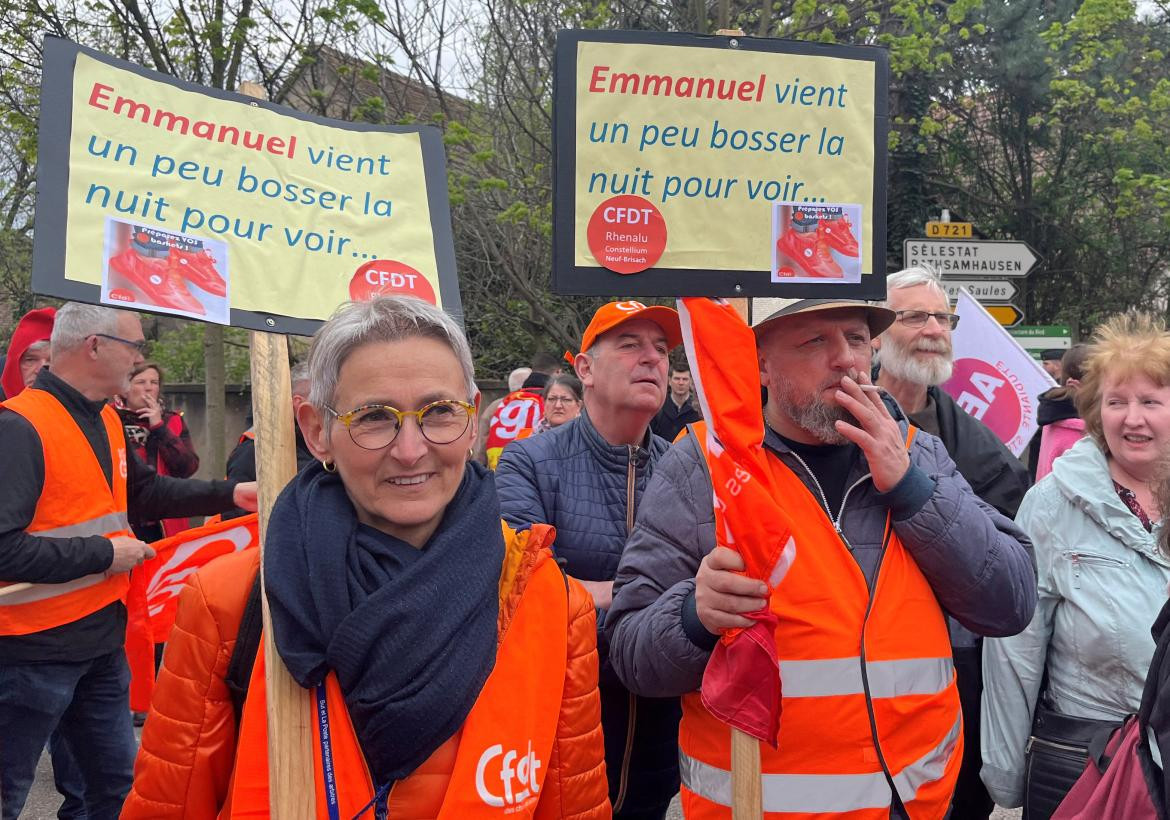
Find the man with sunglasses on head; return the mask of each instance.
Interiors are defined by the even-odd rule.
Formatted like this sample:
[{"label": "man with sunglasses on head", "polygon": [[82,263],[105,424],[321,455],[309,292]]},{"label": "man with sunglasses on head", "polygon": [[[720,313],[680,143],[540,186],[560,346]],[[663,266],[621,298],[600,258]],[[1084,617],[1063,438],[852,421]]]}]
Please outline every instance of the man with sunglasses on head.
[{"label": "man with sunglasses on head", "polygon": [[[1013,519],[1029,485],[1027,469],[986,426],[961,408],[940,386],[950,378],[954,364],[951,334],[958,322],[938,276],[930,269],[915,266],[887,277],[887,298],[883,305],[896,312],[895,322],[872,343],[876,351],[874,381],[895,399],[914,425],[940,438],[948,453],[975,494],[1004,515]],[[982,639],[950,617],[948,623],[965,726],[964,756],[950,817],[954,820],[987,820],[994,804],[978,776],[982,764],[979,736],[982,677],[981,661]]]},{"label": "man with sunglasses on head", "polygon": [[130,786],[136,745],[129,706],[129,673],[123,647],[127,620],[125,602],[130,571],[155,553],[130,533],[129,520],[214,514],[238,506],[256,509],[256,484],[164,477],[142,463],[127,444],[124,429],[109,399],[127,389],[131,370],[142,361],[145,342],[137,315],[102,306],[68,303],[57,312],[50,340],[52,369],[40,371],[31,387],[0,405],[0,452],[4,456],[5,492],[0,497],[0,817],[6,820],[20,816],[44,745],[54,729],[75,757],[85,784],[85,816],[92,820],[117,817]]}]

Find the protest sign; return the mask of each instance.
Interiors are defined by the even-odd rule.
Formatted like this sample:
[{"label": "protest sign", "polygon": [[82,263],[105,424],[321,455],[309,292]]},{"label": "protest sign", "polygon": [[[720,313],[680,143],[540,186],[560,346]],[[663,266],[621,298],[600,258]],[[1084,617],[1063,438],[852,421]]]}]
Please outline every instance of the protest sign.
[{"label": "protest sign", "polygon": [[1038,396],[1056,384],[1042,368],[966,289],[961,289],[956,309],[960,321],[952,336],[954,368],[951,378],[941,386],[964,410],[981,421],[1017,456],[1024,451],[1038,427],[1037,420]]},{"label": "protest sign", "polygon": [[887,157],[887,53],[881,49],[738,37],[640,32],[561,31],[557,41],[554,102],[554,291],[575,294],[751,296],[825,296],[883,298],[885,293],[885,184]]},{"label": "protest sign", "polygon": [[45,39],[41,108],[33,287],[38,293],[268,331],[309,335],[342,301],[385,293],[416,295],[460,315],[441,134],[431,127],[388,127],[328,120],[241,95],[183,82],[53,37]]}]

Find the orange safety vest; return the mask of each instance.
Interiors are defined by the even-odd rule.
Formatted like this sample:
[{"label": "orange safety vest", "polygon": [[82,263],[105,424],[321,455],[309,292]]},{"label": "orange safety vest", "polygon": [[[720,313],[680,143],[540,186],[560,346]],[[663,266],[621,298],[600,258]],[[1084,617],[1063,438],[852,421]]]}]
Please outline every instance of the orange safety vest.
[{"label": "orange safety vest", "polygon": [[[795,534],[799,555],[771,596],[770,606],[780,619],[774,636],[783,695],[777,749],[760,743],[764,817],[788,820],[834,815],[875,820],[889,818],[892,782],[912,820],[942,818],[948,809],[963,756],[962,722],[947,626],[933,590],[887,520],[882,555],[872,597],[862,571],[825,512],[801,480],[776,457],[767,459],[773,477],[800,528]],[[685,695],[679,735],[683,814],[689,820],[731,817],[730,727],[708,713],[698,692]],[[706,435],[696,435],[696,444],[704,448]]]},{"label": "orange safety vest", "polygon": [[[555,740],[567,665],[568,601],[565,577],[548,553],[530,577],[514,616],[498,647],[495,665],[459,733],[456,757],[450,783],[438,815],[441,820],[468,820],[534,817]],[[314,784],[316,816],[320,820],[349,820],[365,813],[375,817],[374,786],[335,674],[330,672],[324,683],[314,689],[309,720],[314,727]],[[220,813],[220,820],[269,818],[266,694],[263,645],[253,671],[243,711],[229,800]]]},{"label": "orange safety vest", "polygon": [[543,415],[543,397],[538,393],[522,389],[506,395],[497,407],[489,421],[489,430],[485,445],[489,468],[495,470],[502,450],[509,443],[523,437],[519,434],[526,428],[534,428]]},{"label": "orange safety vest", "polygon": [[[101,412],[113,464],[111,487],[89,442],[66,408],[53,395],[41,389],[29,388],[1,405],[25,418],[37,432],[43,449],[45,479],[33,518],[25,531],[42,537],[121,536],[130,534],[127,513],[127,457],[123,428],[115,409],[108,405]],[[63,583],[33,585],[0,597],[0,635],[26,635],[74,622],[118,600],[126,600],[129,574],[99,572]],[[0,587],[16,583],[0,581]]]}]

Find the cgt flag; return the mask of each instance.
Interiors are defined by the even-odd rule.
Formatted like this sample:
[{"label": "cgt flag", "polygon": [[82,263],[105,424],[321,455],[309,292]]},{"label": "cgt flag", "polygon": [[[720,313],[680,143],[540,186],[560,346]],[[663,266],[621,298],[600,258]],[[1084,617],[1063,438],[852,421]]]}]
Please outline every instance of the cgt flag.
[{"label": "cgt flag", "polygon": [[179,594],[188,577],[216,557],[254,547],[259,545],[257,513],[226,521],[214,521],[152,544],[157,556],[143,564],[141,569],[144,579],[146,603],[152,637],[155,643],[164,643],[175,621]]},{"label": "cgt flag", "polygon": [[[706,424],[695,425],[696,434],[706,437],[702,444],[712,481],[717,545],[735,550],[743,557],[747,575],[766,582],[770,593],[781,582],[797,555],[791,516],[779,501],[788,494],[778,486],[763,445],[764,421],[760,398],[759,368],[753,332],[729,303],[719,299],[688,298],[679,300],[678,307],[688,359]],[[770,607],[746,615],[755,622],[750,628],[724,633],[707,664],[702,685],[702,703],[715,717],[759,740],[776,747],[781,708],[781,685],[774,631],[779,619]]]},{"label": "cgt flag", "polygon": [[214,521],[201,527],[187,530],[152,544],[156,556],[131,572],[126,601],[127,621],[125,648],[131,675],[130,701],[132,712],[146,712],[149,708],[155,681],[155,645],[165,643],[175,620],[179,594],[188,576],[218,556],[258,545],[257,513],[228,521]]},{"label": "cgt flag", "polygon": [[1024,451],[1037,429],[1038,396],[1056,384],[1052,379],[966,289],[961,289],[956,310],[961,320],[953,335],[954,367],[952,377],[941,387],[967,412],[984,423],[1017,457]]}]

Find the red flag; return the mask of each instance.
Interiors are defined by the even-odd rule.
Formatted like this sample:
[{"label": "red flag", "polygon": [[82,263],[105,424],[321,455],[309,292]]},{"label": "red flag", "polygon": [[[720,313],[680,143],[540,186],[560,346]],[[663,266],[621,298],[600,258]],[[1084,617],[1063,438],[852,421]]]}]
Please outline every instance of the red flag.
[{"label": "red flag", "polygon": [[151,635],[155,643],[164,643],[173,625],[180,591],[189,576],[218,556],[254,547],[259,544],[257,514],[253,514],[226,521],[216,521],[198,528],[190,529],[152,544],[157,556],[143,564],[139,571],[143,574]]},{"label": "red flag", "polygon": [[[730,304],[720,299],[690,298],[679,300],[679,313],[696,392],[706,421],[704,447],[713,485],[717,545],[733,549],[742,555],[748,576],[764,581],[771,595],[797,557],[792,522],[772,477],[772,467],[763,446],[764,420],[760,397],[759,366],[754,334]],[[756,623],[748,629],[725,632],[706,666],[702,688],[702,702],[717,718],[772,746],[777,743],[781,705],[781,686],[774,634],[777,619],[770,606],[747,616]]]}]

